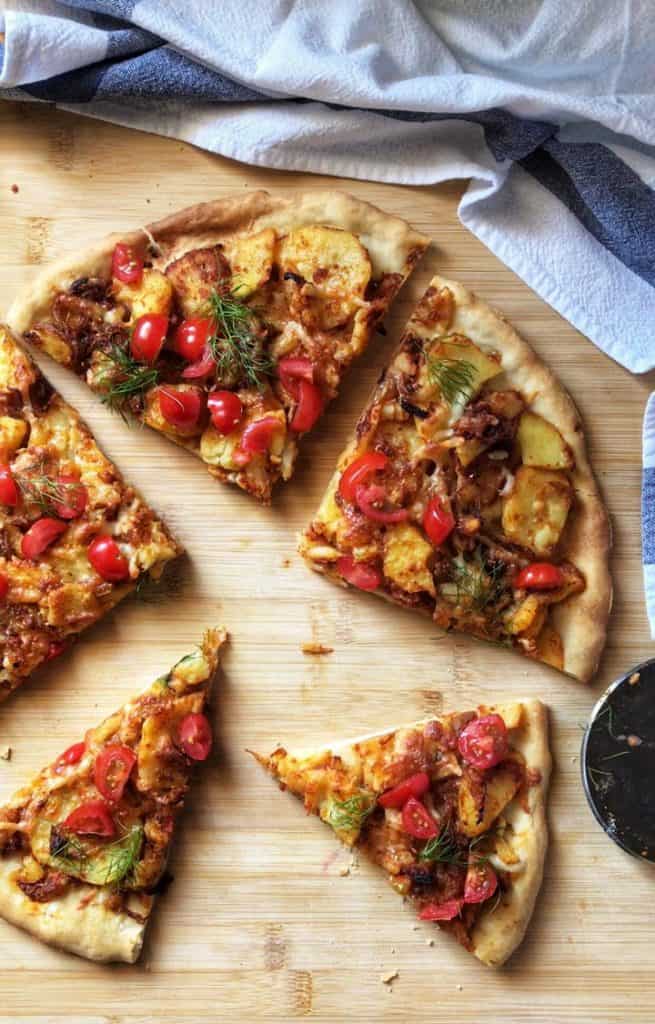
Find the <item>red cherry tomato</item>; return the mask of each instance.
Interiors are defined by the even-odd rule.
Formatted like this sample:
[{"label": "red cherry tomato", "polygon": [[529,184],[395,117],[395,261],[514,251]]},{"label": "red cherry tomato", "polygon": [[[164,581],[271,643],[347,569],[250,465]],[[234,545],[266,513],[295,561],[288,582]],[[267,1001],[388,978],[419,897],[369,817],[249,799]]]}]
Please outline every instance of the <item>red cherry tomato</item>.
[{"label": "red cherry tomato", "polygon": [[314,365],[311,360],[305,357],[298,357],[296,358],[288,358],[280,360],[277,367],[279,378],[285,390],[291,394],[293,398],[298,399],[299,391],[298,381],[304,380],[313,384],[315,370]]},{"label": "red cherry tomato", "polygon": [[130,575],[128,561],[122,553],[116,541],[111,537],[102,535],[95,538],[87,548],[87,556],[91,564],[96,571],[104,580],[116,583],[128,579]]},{"label": "red cherry tomato", "polygon": [[361,562],[356,562],[352,556],[341,556],[337,562],[337,569],[339,573],[347,582],[356,587],[365,591],[370,591],[374,590],[380,586],[382,582],[382,577],[379,571],[373,566],[367,563]]},{"label": "red cherry tomato", "polygon": [[18,504],[19,498],[19,492],[18,487],[14,479],[9,465],[0,465],[0,503],[10,507],[14,507]]},{"label": "red cherry tomato", "polygon": [[261,454],[268,451],[276,431],[280,429],[281,423],[277,418],[268,416],[252,422],[245,429],[241,438],[240,444],[233,454],[234,461],[240,465],[245,465],[257,454]]},{"label": "red cherry tomato", "polygon": [[72,745],[63,752],[55,762],[55,770],[65,766],[78,764],[81,759],[86,749],[86,744],[83,740]]},{"label": "red cherry tomato", "polygon": [[212,735],[210,723],[202,713],[190,713],[182,720],[179,727],[179,742],[187,756],[195,761],[204,761],[209,755],[212,745]]},{"label": "red cherry tomato", "polygon": [[446,921],[451,920],[458,916],[461,911],[464,901],[460,899],[450,899],[439,904],[433,903],[427,905],[420,911],[419,918],[422,920],[437,921],[442,920]]},{"label": "red cherry tomato", "polygon": [[402,808],[402,822],[404,830],[414,838],[429,839],[437,836],[439,832],[437,823],[422,803],[415,796],[410,796]]},{"label": "red cherry tomato", "polygon": [[7,597],[8,592],[9,588],[9,581],[7,576],[4,572],[0,572],[0,601],[4,601]]},{"label": "red cherry tomato", "polygon": [[121,798],[132,770],[137,759],[133,751],[128,747],[116,744],[108,746],[97,756],[94,766],[94,781],[97,788],[103,797],[112,804],[118,802]]},{"label": "red cherry tomato", "polygon": [[49,517],[43,517],[32,524],[21,540],[21,552],[24,558],[34,560],[48,548],[67,528],[67,524],[57,519]]},{"label": "red cherry tomato", "polygon": [[58,475],[56,482],[62,491],[64,502],[53,504],[56,515],[61,519],[74,519],[82,515],[85,511],[88,499],[88,493],[86,488],[77,477],[69,474]]},{"label": "red cherry tomato", "polygon": [[563,584],[564,580],[562,572],[556,565],[549,563],[532,563],[520,571],[515,581],[515,587],[522,589],[544,591],[558,588]]},{"label": "red cherry tomato", "polygon": [[186,391],[178,391],[164,387],[160,387],[158,392],[160,409],[163,417],[172,425],[181,428],[187,428],[195,426],[199,421],[201,415],[203,403],[203,397],[198,389]]},{"label": "red cherry tomato", "polygon": [[136,319],[130,343],[131,353],[135,360],[146,363],[154,363],[157,359],[163,346],[168,329],[169,318],[162,314],[146,314]]},{"label": "red cherry tomato", "polygon": [[429,502],[425,511],[423,519],[423,526],[431,542],[436,546],[441,545],[451,533],[455,525],[454,519],[450,510],[445,507],[442,501],[438,496],[433,496]]},{"label": "red cherry tomato", "polygon": [[91,800],[77,807],[62,823],[64,828],[81,835],[94,835],[109,838],[115,835],[116,829],[108,806],[101,800]]},{"label": "red cherry tomato", "polygon": [[430,782],[429,777],[426,772],[418,772],[384,793],[380,796],[378,801],[381,806],[385,808],[402,808],[410,797],[419,797],[429,789]]},{"label": "red cherry tomato", "polygon": [[497,714],[490,714],[473,720],[467,724],[458,736],[458,749],[463,759],[477,770],[484,771],[496,765],[507,757],[509,749],[507,730],[504,720]]},{"label": "red cherry tomato", "polygon": [[219,434],[226,435],[232,432],[243,418],[243,405],[238,395],[233,392],[224,390],[212,392],[208,395],[207,402],[212,424]]},{"label": "red cherry tomato", "polygon": [[318,386],[302,378],[299,382],[298,404],[290,424],[292,430],[299,433],[306,432],[312,428],[322,413],[324,404],[322,394]]},{"label": "red cherry tomato", "polygon": [[408,510],[403,508],[389,509],[377,507],[381,504],[384,505],[386,498],[386,493],[383,487],[379,485],[361,485],[356,488],[355,502],[359,509],[371,520],[386,524],[391,524],[404,521],[410,516]]},{"label": "red cherry tomato", "polygon": [[66,642],[56,642],[54,641],[50,643],[46,656],[44,660],[49,661],[56,658],[66,650],[67,646]]},{"label": "red cherry tomato", "polygon": [[349,465],[342,473],[339,484],[339,493],[348,502],[355,503],[357,488],[368,481],[369,477],[374,473],[385,468],[388,463],[388,457],[381,452],[374,451],[365,453]]},{"label": "red cherry tomato", "polygon": [[468,904],[482,902],[490,898],[496,891],[498,884],[498,880],[494,870],[490,864],[480,859],[469,861],[465,882],[464,902]]},{"label": "red cherry tomato", "polygon": [[214,329],[214,322],[208,318],[193,318],[182,321],[175,333],[173,346],[175,351],[183,358],[191,363],[200,359]]},{"label": "red cherry tomato", "polygon": [[112,260],[112,276],[122,282],[130,284],[135,284],[140,282],[143,274],[143,257],[137,253],[133,246],[123,243],[118,243],[114,249]]},{"label": "red cherry tomato", "polygon": [[187,379],[194,379],[204,377],[216,370],[216,363],[213,354],[209,345],[207,345],[204,350],[199,360],[188,365],[182,372],[182,378]]}]

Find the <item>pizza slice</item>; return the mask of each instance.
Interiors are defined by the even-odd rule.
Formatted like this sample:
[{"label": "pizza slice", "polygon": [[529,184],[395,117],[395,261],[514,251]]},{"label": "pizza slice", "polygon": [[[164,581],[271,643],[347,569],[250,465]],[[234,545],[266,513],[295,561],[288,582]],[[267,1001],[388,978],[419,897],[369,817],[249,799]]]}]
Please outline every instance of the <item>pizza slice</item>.
[{"label": "pizza slice", "polygon": [[193,765],[208,758],[212,741],[211,726],[205,714],[212,680],[226,635],[222,628],[207,631],[200,648],[177,663],[172,670],[65,751],[0,809],[0,915],[46,942],[92,960],[134,962],[140,954],[146,927],[163,878],[176,821],[190,784]]},{"label": "pizza slice", "polygon": [[551,372],[503,318],[460,285],[435,276],[408,324],[398,349],[359,420],[354,441],[344,451],[317,514],[300,540],[300,550],[310,566],[338,582],[374,592],[405,606],[423,610],[442,628],[464,632],[509,647],[585,681],[594,674],[604,645],[611,602],[611,583],[608,567],[610,536],[608,520],[586,453],[582,424],[572,401]]},{"label": "pizza slice", "polygon": [[33,362],[0,324],[0,701],[40,665],[61,653],[76,635],[106,614],[146,576],[159,578],[166,563],[182,552],[161,521],[100,450],[78,413],[57,394]]},{"label": "pizza slice", "polygon": [[530,919],[541,883],[547,843],[545,803],[551,765],[546,710],[536,699],[495,707],[480,707],[474,712],[446,714],[388,732],[342,743],[316,753],[290,754],[280,747],[268,757],[254,755],[282,786],[303,799],[306,811],[318,814],[347,846],[356,847],[385,872],[392,887],[410,903],[421,920],[435,921],[481,961],[494,967],[503,963],[520,944]]},{"label": "pizza slice", "polygon": [[60,261],[33,281],[11,307],[7,321],[17,333],[81,376],[112,408],[135,417],[196,454],[215,477],[235,484],[267,503],[276,480],[291,478],[300,436],[314,426],[327,403],[336,396],[343,375],[353,359],[363,351],[382,316],[429,242],[406,222],[342,192],[307,192],[285,200],[261,191],[187,208],[141,230],[110,238],[83,253]]}]

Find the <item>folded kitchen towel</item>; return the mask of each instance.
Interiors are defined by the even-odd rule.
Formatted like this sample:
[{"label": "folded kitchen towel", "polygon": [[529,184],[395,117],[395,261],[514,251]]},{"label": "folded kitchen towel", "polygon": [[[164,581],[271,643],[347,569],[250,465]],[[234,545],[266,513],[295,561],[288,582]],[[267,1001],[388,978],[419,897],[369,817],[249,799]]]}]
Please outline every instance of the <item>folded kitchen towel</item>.
[{"label": "folded kitchen towel", "polygon": [[427,184],[454,178],[471,179],[458,208],[461,221],[540,295],[615,360],[636,373],[655,367],[655,20],[648,0],[526,0],[518,5],[484,0],[250,0],[205,0],[198,4],[159,0],[0,0],[0,96],[53,102],[68,109],[180,139],[251,164],[410,184]]},{"label": "folded kitchen towel", "polygon": [[651,632],[651,637],[655,640],[655,391],[650,396],[647,405],[643,431],[643,473],[642,496],[642,546],[647,610]]}]

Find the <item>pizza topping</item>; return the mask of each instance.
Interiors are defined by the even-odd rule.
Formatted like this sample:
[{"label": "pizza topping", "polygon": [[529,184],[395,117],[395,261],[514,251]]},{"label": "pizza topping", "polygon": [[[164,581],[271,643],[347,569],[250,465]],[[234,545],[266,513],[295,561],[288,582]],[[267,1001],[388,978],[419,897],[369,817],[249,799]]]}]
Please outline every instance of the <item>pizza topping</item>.
[{"label": "pizza topping", "polygon": [[204,761],[209,755],[212,745],[212,738],[211,727],[205,715],[198,713],[191,713],[182,720],[179,727],[179,742],[187,756],[196,761]]},{"label": "pizza topping", "polygon": [[136,761],[136,756],[130,748],[122,745],[110,745],[103,750],[95,760],[94,769],[94,781],[97,788],[103,797],[111,803],[117,803],[121,798],[128,780]]},{"label": "pizza topping", "polygon": [[475,856],[470,860],[467,870],[464,892],[464,902],[468,904],[480,903],[490,898],[497,891],[498,881],[494,868],[485,860]]},{"label": "pizza topping", "polygon": [[58,757],[53,768],[57,772],[67,766],[78,764],[85,752],[86,748],[86,744],[83,740],[71,745]]},{"label": "pizza topping", "polygon": [[0,601],[5,601],[7,597],[9,588],[9,581],[7,576],[5,572],[0,572]]},{"label": "pizza topping", "polygon": [[555,589],[563,585],[564,577],[561,569],[551,563],[532,563],[521,570],[515,580],[515,586],[522,589],[544,591]]},{"label": "pizza topping", "polygon": [[314,383],[315,373],[315,367],[311,360],[305,357],[296,357],[294,358],[286,358],[279,361],[277,366],[278,376],[284,388],[294,399],[298,400],[299,386],[299,381],[304,380],[310,383]]},{"label": "pizza topping", "polygon": [[21,552],[24,558],[35,561],[67,528],[67,524],[60,520],[49,517],[43,517],[35,522],[24,535],[21,542]]},{"label": "pizza topping", "polygon": [[144,262],[142,257],[137,253],[134,247],[125,243],[118,243],[114,249],[112,259],[112,276],[123,283],[132,284],[137,284],[142,280]]},{"label": "pizza topping", "polygon": [[376,522],[387,524],[399,523],[405,521],[409,516],[408,510],[403,508],[387,508],[386,493],[384,487],[374,484],[357,486],[355,494],[355,503],[362,513],[368,518]]},{"label": "pizza topping", "polygon": [[60,499],[53,502],[53,508],[58,518],[66,520],[78,518],[84,514],[88,500],[88,493],[86,488],[77,477],[71,474],[62,474],[57,477],[53,491]]},{"label": "pizza topping", "polygon": [[367,591],[377,589],[382,583],[382,577],[378,570],[369,563],[355,561],[351,556],[341,556],[337,562],[337,570],[342,577],[350,584],[360,589]]},{"label": "pizza topping", "polygon": [[290,424],[292,430],[298,433],[304,433],[312,428],[322,413],[324,402],[322,394],[317,385],[306,379],[299,379],[298,384],[298,397],[296,409]]},{"label": "pizza topping", "polygon": [[48,870],[42,878],[34,881],[30,881],[19,877],[16,882],[20,888],[31,901],[44,903],[62,896],[70,885],[70,877],[63,872]]},{"label": "pizza topping", "polygon": [[426,772],[418,772],[384,793],[380,796],[378,801],[381,806],[385,808],[402,808],[410,797],[419,797],[429,789],[430,781],[429,777]]},{"label": "pizza topping", "polygon": [[175,351],[183,358],[192,363],[199,361],[204,352],[214,329],[214,323],[209,317],[187,319],[181,322],[175,333],[173,346]]},{"label": "pizza topping", "polygon": [[421,920],[434,921],[451,921],[460,914],[465,901],[461,899],[451,899],[440,903],[429,903],[420,910],[419,917]]},{"label": "pizza topping", "polygon": [[451,512],[439,496],[435,496],[430,499],[423,517],[423,526],[429,538],[436,547],[440,546],[451,534],[455,526],[455,521]]},{"label": "pizza topping", "polygon": [[223,294],[215,291],[210,296],[209,305],[216,332],[209,341],[216,364],[216,379],[227,387],[235,387],[241,384],[263,391],[268,379],[274,373],[275,363],[263,345],[267,334],[267,328],[252,309],[230,293]]},{"label": "pizza topping", "polygon": [[93,567],[100,576],[109,582],[116,583],[129,579],[130,575],[129,564],[115,540],[108,536],[103,535],[96,538],[89,546],[87,550],[88,559]]},{"label": "pizza topping", "polygon": [[269,449],[275,435],[281,428],[280,419],[270,416],[254,421],[248,424],[243,432],[239,447],[235,452],[233,458],[238,465],[246,465],[254,456],[266,453]]},{"label": "pizza topping", "polygon": [[339,492],[342,498],[353,504],[356,502],[357,488],[369,481],[373,474],[384,469],[388,465],[389,459],[384,453],[376,451],[366,453],[353,461],[342,473],[339,484]]},{"label": "pizza topping", "polygon": [[236,393],[226,390],[210,392],[207,399],[207,404],[212,424],[219,434],[226,435],[232,432],[242,420],[244,410],[242,402]]},{"label": "pizza topping", "polygon": [[421,801],[411,795],[402,808],[402,822],[404,830],[414,838],[423,839],[430,839],[438,835],[439,829],[435,820]]},{"label": "pizza topping", "polygon": [[136,361],[151,364],[155,363],[161,351],[167,334],[169,321],[168,316],[160,314],[145,314],[136,321],[131,338],[130,345],[131,353]]},{"label": "pizza topping", "polygon": [[109,838],[114,836],[117,831],[108,806],[103,800],[90,800],[76,808],[62,823],[62,827],[79,835],[92,835]]},{"label": "pizza topping", "polygon": [[136,361],[122,342],[112,342],[103,353],[105,363],[96,381],[102,391],[101,400],[110,409],[124,415],[127,409],[138,412],[148,391],[156,385],[159,379],[159,373],[156,368]]},{"label": "pizza topping", "polygon": [[485,771],[495,766],[505,759],[509,751],[509,745],[506,724],[499,714],[490,714],[473,720],[460,732],[458,740],[458,749],[463,759],[473,767],[480,771]]},{"label": "pizza topping", "polygon": [[183,370],[181,375],[183,379],[198,379],[206,377],[216,370],[216,363],[211,346],[207,344],[198,360],[190,364]]},{"label": "pizza topping", "polygon": [[183,429],[193,427],[198,424],[203,410],[203,394],[197,389],[181,390],[161,386],[158,391],[159,407],[162,415],[166,421],[175,427]]},{"label": "pizza topping", "polygon": [[19,491],[13,476],[9,465],[0,465],[0,503],[10,507],[14,507],[18,504],[19,498]]}]

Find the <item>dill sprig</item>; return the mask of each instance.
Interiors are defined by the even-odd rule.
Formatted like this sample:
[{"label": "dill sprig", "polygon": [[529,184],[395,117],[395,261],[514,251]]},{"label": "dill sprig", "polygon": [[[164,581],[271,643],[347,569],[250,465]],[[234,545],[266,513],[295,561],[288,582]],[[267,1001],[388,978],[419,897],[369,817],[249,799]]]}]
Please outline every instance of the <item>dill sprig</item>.
[{"label": "dill sprig", "polygon": [[133,869],[138,861],[143,841],[144,831],[142,825],[134,825],[131,829],[116,840],[99,850],[88,851],[75,836],[69,835],[64,836],[58,829],[53,828],[51,835],[50,857],[64,870],[84,878],[90,872],[95,858],[102,858],[103,875],[93,879],[94,884],[111,885],[122,881]]},{"label": "dill sprig", "polygon": [[468,859],[456,843],[454,838],[448,829],[443,829],[437,836],[429,840],[417,856],[420,861],[428,861],[436,863],[447,863],[460,866],[466,864]]},{"label": "dill sprig", "polygon": [[75,494],[80,485],[76,482],[61,482],[48,475],[40,466],[35,473],[26,473],[16,474],[15,479],[26,501],[37,504],[44,512],[49,513],[54,512],[57,505],[66,505],[68,500]]},{"label": "dill sprig", "polygon": [[343,831],[353,831],[361,829],[363,823],[374,810],[375,803],[368,794],[358,794],[344,800],[333,800],[327,816],[327,821],[333,828]]},{"label": "dill sprig", "polygon": [[215,290],[209,299],[210,314],[216,324],[216,329],[209,342],[216,365],[217,377],[237,383],[244,381],[250,386],[262,390],[266,384],[266,378],[272,376],[276,362],[261,347],[260,333],[261,322],[255,311],[240,300],[234,291],[223,294]]},{"label": "dill sprig", "polygon": [[456,404],[458,400],[465,404],[469,401],[473,393],[477,374],[475,366],[466,360],[449,357],[439,357],[427,356],[427,362],[428,378],[431,384],[438,386],[445,401],[452,406]]},{"label": "dill sprig", "polygon": [[111,844],[107,849],[108,854],[105,875],[102,884],[108,885],[117,883],[131,873],[139,858],[143,840],[144,831],[142,825],[135,825],[129,832],[120,839]]},{"label": "dill sprig", "polygon": [[113,365],[101,373],[98,382],[104,390],[100,400],[112,411],[117,412],[125,419],[126,407],[131,398],[142,395],[158,383],[159,375],[157,368],[137,362],[124,346],[115,343],[104,353]]},{"label": "dill sprig", "polygon": [[505,570],[500,562],[494,562],[488,566],[479,559],[475,562],[470,564],[453,560],[452,565],[455,585],[457,589],[457,602],[467,604],[475,610],[481,612],[487,609],[489,605],[496,603],[503,595]]}]

